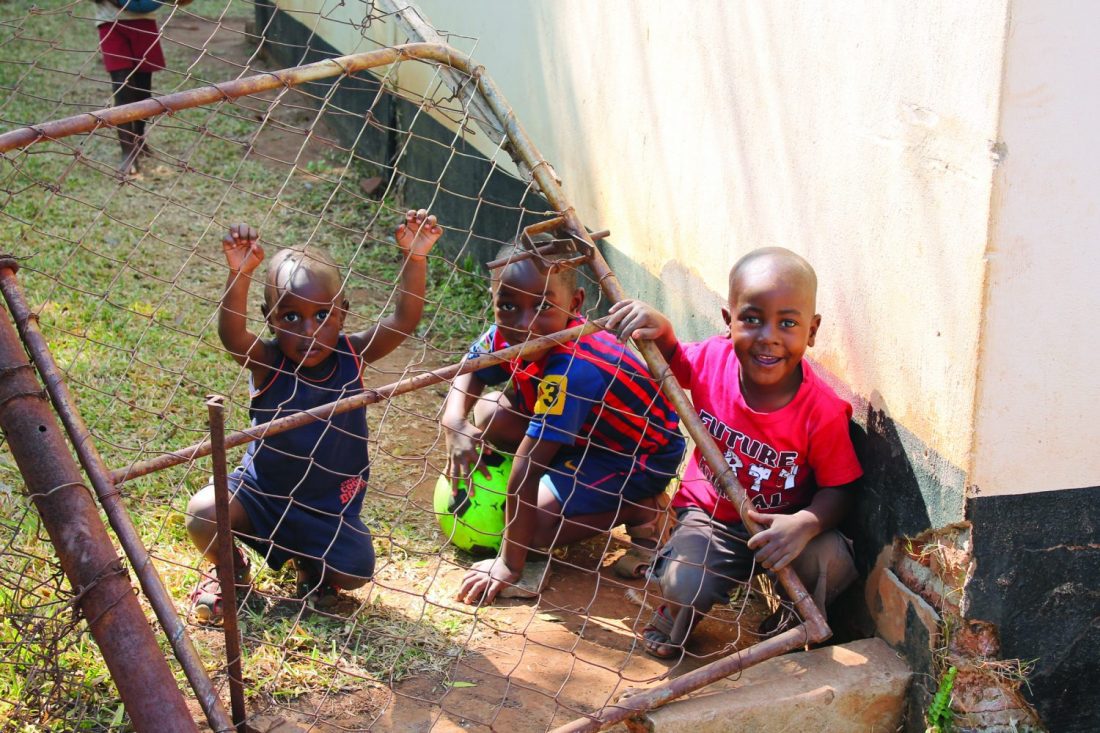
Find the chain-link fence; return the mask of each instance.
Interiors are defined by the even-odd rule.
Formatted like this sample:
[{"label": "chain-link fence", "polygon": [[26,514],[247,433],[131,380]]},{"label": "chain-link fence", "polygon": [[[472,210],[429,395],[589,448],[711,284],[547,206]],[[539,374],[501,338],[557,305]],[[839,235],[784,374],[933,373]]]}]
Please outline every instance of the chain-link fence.
[{"label": "chain-link fence", "polygon": [[[499,527],[473,527],[497,538],[471,540],[444,472],[448,464],[444,406],[473,343],[487,353],[507,345],[493,301],[492,261],[504,245],[507,262],[528,256],[521,229],[566,211],[552,172],[525,138],[507,135],[499,95],[444,47],[371,46],[371,24],[402,21],[366,4],[358,32],[368,52],[360,67],[321,61],[332,49],[313,36],[274,54],[272,28],[282,11],[237,0],[200,0],[159,10],[165,69],[153,71],[153,98],[108,110],[133,77],[110,79],[97,46],[97,3],[6,4],[1,12],[0,120],[11,132],[0,169],[0,227],[30,314],[20,328],[40,332],[78,414],[76,443],[95,447],[103,469],[95,491],[123,504],[150,565],[138,567],[127,546],[131,576],[155,571],[175,608],[161,609],[145,583],[141,603],[168,628],[174,611],[223,700],[228,698],[224,637],[209,621],[221,614],[210,565],[195,544],[206,538],[195,502],[210,483],[207,395],[224,395],[232,488],[243,483],[254,496],[239,541],[252,572],[238,587],[244,697],[254,730],[293,726],[320,730],[551,729],[608,707],[625,691],[683,673],[760,641],[757,624],[778,607],[777,596],[748,583],[700,623],[686,649],[661,660],[645,655],[638,638],[662,602],[643,573],[649,546],[617,521],[654,502],[616,498],[614,530],[591,526],[588,540],[531,542],[529,565],[541,569],[532,598],[485,604],[455,599],[480,545],[499,543]],[[78,612],[80,594],[63,574],[24,488],[27,482],[6,454],[0,464],[0,604],[0,717],[11,730],[122,730],[129,724],[109,673]],[[265,268],[283,247],[304,251],[307,272],[324,252],[333,262],[340,289],[333,311],[348,303],[342,332],[354,338],[272,361],[298,320],[275,323],[287,284],[265,291]],[[635,403],[598,402],[643,428],[609,449],[587,431],[568,437],[579,448],[556,470],[563,475],[601,447],[634,468],[664,445],[677,426],[654,416],[668,408],[638,355],[588,359],[644,397]],[[550,293],[565,256],[588,297],[561,321],[569,328],[604,311],[609,273],[568,214],[556,229],[564,255],[544,250],[526,262],[542,283],[527,294],[543,310],[559,307]],[[418,297],[413,261],[395,235],[411,208],[436,214],[443,236],[427,256],[423,313],[414,330],[390,350],[370,351]],[[367,413],[367,433],[329,413],[299,429],[263,435],[267,459],[247,425],[291,416],[303,408],[297,397],[320,390],[323,404],[360,395],[345,417]],[[267,260],[249,277],[223,250],[223,237],[240,222],[256,229]],[[337,530],[320,552],[307,548],[299,513]],[[182,684],[198,675],[185,663],[175,670],[196,721],[216,706]],[[225,289],[241,278],[254,280],[239,311],[223,304]],[[298,54],[314,67],[276,74],[274,57]],[[292,319],[324,321],[315,296]],[[350,450],[366,460],[354,470],[328,463]],[[619,577],[620,559],[637,555],[635,579]],[[560,383],[565,398],[593,400],[578,384]],[[242,355],[226,329],[255,337]],[[562,403],[535,383],[545,413]],[[557,350],[569,363],[585,359],[559,339]],[[161,643],[165,657],[182,654],[176,638]],[[514,404],[525,420],[541,408]],[[530,325],[518,341],[546,333]]]}]

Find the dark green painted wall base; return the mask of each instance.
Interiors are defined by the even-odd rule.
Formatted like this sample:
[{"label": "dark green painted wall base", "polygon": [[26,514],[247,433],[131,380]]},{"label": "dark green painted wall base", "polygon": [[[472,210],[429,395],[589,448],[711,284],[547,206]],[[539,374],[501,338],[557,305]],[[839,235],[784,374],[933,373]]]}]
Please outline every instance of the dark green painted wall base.
[{"label": "dark green painted wall base", "polygon": [[972,523],[973,557],[977,571],[967,590],[968,617],[992,621],[1000,630],[1003,657],[1038,661],[1030,681],[1030,698],[1052,733],[1092,733],[1100,730],[1100,617],[1100,486],[1011,496],[975,497],[967,503],[967,516]]}]

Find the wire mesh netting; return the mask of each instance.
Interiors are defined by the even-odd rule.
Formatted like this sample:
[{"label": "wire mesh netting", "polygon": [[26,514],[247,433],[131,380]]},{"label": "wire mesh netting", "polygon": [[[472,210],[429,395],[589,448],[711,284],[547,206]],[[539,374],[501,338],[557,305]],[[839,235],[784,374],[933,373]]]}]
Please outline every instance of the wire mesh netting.
[{"label": "wire mesh netting", "polygon": [[[104,462],[117,472],[207,439],[207,395],[226,395],[228,429],[241,431],[250,421],[249,377],[258,363],[237,364],[219,333],[219,308],[230,272],[221,242],[231,226],[244,222],[257,230],[266,255],[249,290],[241,327],[267,341],[249,356],[275,353],[279,335],[293,330],[264,315],[281,302],[264,299],[264,268],[283,247],[333,259],[348,310],[343,332],[379,336],[410,300],[409,265],[394,236],[408,209],[426,209],[438,216],[444,235],[428,256],[423,316],[399,347],[361,364],[363,385],[373,388],[459,362],[494,323],[489,270],[484,267],[526,225],[555,216],[534,185],[516,177],[514,164],[464,96],[451,93],[444,67],[410,61],[158,115],[147,122],[139,156],[112,125],[7,152],[0,167],[0,223],[6,252],[20,259],[19,280]],[[378,404],[368,409],[369,486],[359,495],[358,474],[334,472],[318,482],[334,438],[358,438],[336,419],[316,423],[273,451],[312,475],[293,481],[267,532],[252,532],[245,551],[253,572],[239,595],[245,694],[254,729],[287,725],[324,730],[489,728],[545,731],[609,704],[622,693],[758,641],[757,623],[776,608],[776,597],[749,583],[701,623],[684,653],[666,661],[645,656],[637,638],[662,602],[652,581],[619,578],[613,567],[632,547],[623,526],[565,546],[554,540],[529,548],[548,562],[547,582],[535,599],[466,604],[454,598],[463,578],[483,542],[460,538],[461,525],[436,504],[437,484],[448,465],[443,402],[454,381],[443,381]],[[128,724],[105,667],[75,610],[75,599],[24,491],[23,480],[6,451],[0,464],[0,718],[10,730],[121,730]],[[110,107],[114,91],[97,45],[96,2],[7,3],[0,11],[0,124],[10,129]],[[166,6],[159,17],[167,68],[152,75],[158,97],[333,55],[332,47],[309,33],[292,43],[269,31],[280,13],[239,0],[197,0],[187,7]],[[210,483],[211,463],[205,456],[128,480],[120,486],[134,522],[212,678],[224,692],[226,662],[222,635],[194,612],[212,574],[187,532],[195,523],[193,498]],[[324,579],[355,565],[336,560],[344,535],[320,552],[303,552],[290,515],[313,512],[324,523],[358,531],[359,524],[314,495],[362,496],[361,519],[376,559],[370,583],[320,598]],[[348,394],[348,382],[317,388],[337,356],[291,354],[289,362],[261,363],[259,393],[279,380],[287,391],[263,419],[290,415],[295,395],[328,388],[326,402]],[[371,25],[393,20],[365,4],[359,21],[346,29],[372,50]],[[606,305],[597,284],[582,265],[583,315],[596,316]],[[657,387],[639,374],[630,380],[651,392],[637,418],[652,426]],[[647,449],[641,441],[614,449],[629,466]],[[230,451],[230,468],[253,460],[242,445]],[[531,294],[557,308],[546,290],[550,275]],[[473,39],[449,37],[449,42],[474,51]],[[310,28],[310,12],[300,11],[297,22]],[[618,380],[626,366],[608,361]]]}]

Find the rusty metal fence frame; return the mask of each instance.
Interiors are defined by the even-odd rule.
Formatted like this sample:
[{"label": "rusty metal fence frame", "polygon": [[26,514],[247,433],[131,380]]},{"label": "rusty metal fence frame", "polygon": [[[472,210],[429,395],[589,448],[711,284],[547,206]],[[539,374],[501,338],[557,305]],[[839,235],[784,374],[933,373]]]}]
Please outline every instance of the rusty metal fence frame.
[{"label": "rusty metal fence frame", "polygon": [[[0,136],[0,154],[39,143],[272,90],[409,61],[436,63],[460,73],[445,75],[455,94],[479,114],[475,120],[488,136],[508,151],[523,176],[534,183],[562,220],[566,232],[592,252],[588,263],[604,294],[614,303],[627,297],[579,217],[556,173],[532,142],[494,81],[470,57],[443,43],[410,43],[216,84],[13,130]],[[210,440],[122,469],[108,470],[99,456],[16,280],[17,262],[0,258],[0,287],[14,321],[96,493],[213,728],[219,732],[234,728],[128,515],[116,487],[127,480],[213,453]],[[554,733],[599,731],[765,660],[832,636],[827,623],[793,570],[788,566],[776,576],[803,621],[800,625],[659,686],[628,696],[596,713],[557,728]],[[600,327],[597,321],[474,360],[415,376],[315,410],[286,417],[225,436],[221,450],[448,379],[485,366],[577,338]],[[11,323],[0,319],[0,428],[9,434],[20,468],[62,458],[54,445],[52,460],[38,443],[18,447],[20,434],[34,429],[13,417],[10,405],[32,399],[38,383],[24,384],[30,376],[29,366],[13,348]],[[748,501],[745,493],[654,343],[636,340],[636,345],[728,498],[739,507]],[[136,728],[145,729],[141,703],[123,669],[115,680]],[[92,622],[98,618],[90,593],[79,601],[106,659],[112,647],[111,634],[99,634]],[[88,568],[75,568],[64,554],[61,561],[76,589],[89,582]],[[65,479],[44,488],[50,497],[69,484],[80,485],[79,475],[68,472]],[[160,702],[155,707],[157,727],[165,728],[165,709]],[[752,534],[762,529],[745,516],[744,522]],[[37,507],[43,501],[27,481]],[[178,698],[180,694],[169,674],[168,679]],[[151,635],[146,644],[157,650]]]}]

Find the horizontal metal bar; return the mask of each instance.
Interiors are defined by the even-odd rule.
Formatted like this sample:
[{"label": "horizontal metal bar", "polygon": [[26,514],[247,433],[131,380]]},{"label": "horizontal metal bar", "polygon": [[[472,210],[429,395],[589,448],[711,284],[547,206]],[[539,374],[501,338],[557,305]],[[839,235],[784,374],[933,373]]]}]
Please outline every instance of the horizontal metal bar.
[{"label": "horizontal metal bar", "polygon": [[473,66],[469,57],[443,44],[429,43],[415,43],[324,60],[311,64],[279,70],[103,109],[40,124],[22,127],[0,135],[0,154],[44,141],[61,139],[73,135],[89,132],[104,126],[112,126],[201,106],[342,75],[347,75],[407,60],[419,60],[441,63],[469,74]]},{"label": "horizontal metal bar", "polygon": [[[549,349],[572,341],[603,328],[603,320],[593,320],[584,324],[453,365],[418,375],[305,411],[296,413],[226,435],[224,446],[228,449],[313,422],[329,420],[332,416],[372,404],[516,358],[527,359]],[[111,477],[116,486],[135,478],[210,455],[212,450],[211,441],[207,440],[188,447],[113,471]]]}]

